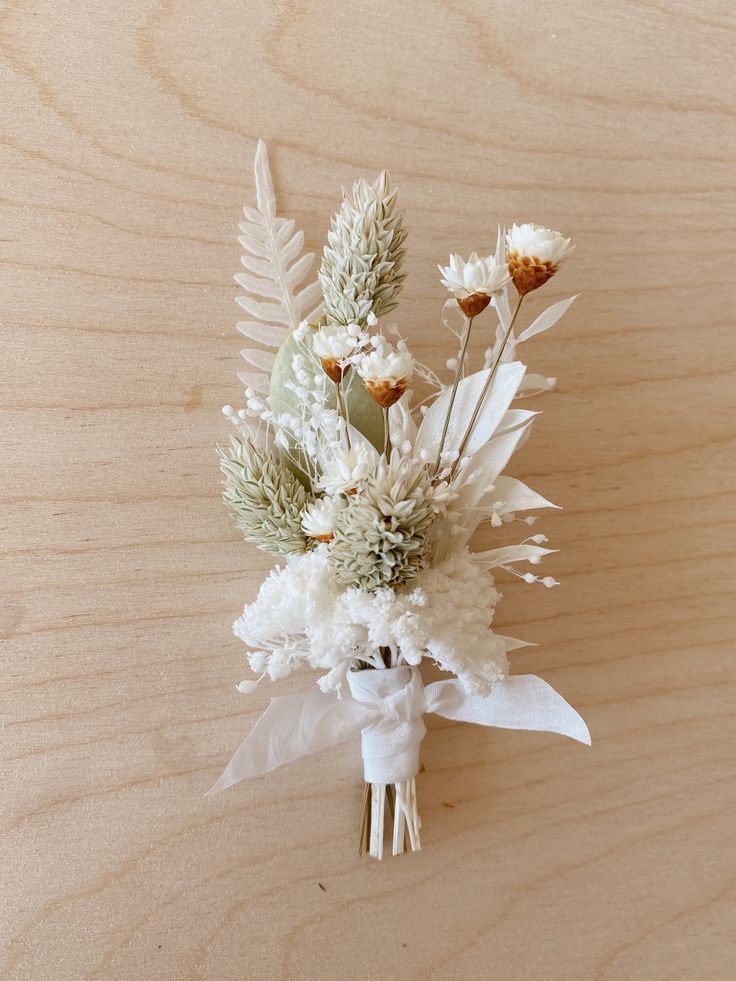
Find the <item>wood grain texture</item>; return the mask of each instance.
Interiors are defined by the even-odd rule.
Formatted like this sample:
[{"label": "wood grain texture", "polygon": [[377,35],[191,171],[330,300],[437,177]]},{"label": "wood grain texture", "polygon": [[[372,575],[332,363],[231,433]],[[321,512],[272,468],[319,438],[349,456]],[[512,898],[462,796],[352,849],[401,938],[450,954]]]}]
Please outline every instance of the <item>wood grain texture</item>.
[{"label": "wood grain texture", "polygon": [[[0,289],[4,350],[0,393],[2,633],[2,977],[19,981],[95,979],[324,979],[630,981],[729,979],[736,975],[736,728],[733,715],[734,503],[734,16],[726,2],[503,3],[496,0],[422,2],[129,0],[14,0],[0,7],[0,68],[4,106],[0,143]],[[309,247],[319,250],[341,185],[387,166],[400,187],[410,233],[409,275],[399,318],[421,356],[439,368],[447,355],[435,263],[451,250],[489,249],[498,221],[526,218],[562,228],[579,243],[574,260],[545,290],[547,302],[583,290],[567,319],[528,348],[532,368],[561,380],[512,472],[566,508],[540,524],[560,550],[545,566],[564,583],[552,592],[505,581],[499,625],[540,645],[514,655],[514,670],[539,672],[585,714],[594,737],[591,751],[550,735],[494,732],[431,720],[420,786],[425,851],[379,866],[354,855],[360,799],[358,747],[341,747],[209,800],[202,796],[270,696],[236,694],[244,662],[229,625],[269,567],[269,559],[242,543],[221,506],[213,443],[225,431],[219,407],[239,399],[235,293],[239,209],[252,195],[251,163],[257,137],[268,140],[281,208],[305,229]],[[306,674],[283,684],[281,692],[307,689]]]}]

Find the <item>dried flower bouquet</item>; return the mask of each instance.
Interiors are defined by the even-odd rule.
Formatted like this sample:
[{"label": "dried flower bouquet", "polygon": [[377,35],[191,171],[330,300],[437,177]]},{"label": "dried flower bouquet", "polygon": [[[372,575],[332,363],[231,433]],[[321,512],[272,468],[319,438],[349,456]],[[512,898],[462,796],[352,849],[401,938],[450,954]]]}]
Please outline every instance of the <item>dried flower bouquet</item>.
[{"label": "dried flower bouquet", "polygon": [[[548,551],[545,535],[534,534],[517,544],[474,553],[469,544],[480,522],[534,524],[535,517],[516,518],[516,513],[555,506],[503,470],[529,432],[535,412],[513,405],[514,401],[552,388],[555,380],[528,373],[517,355],[520,345],[555,324],[575,298],[553,304],[520,333],[514,332],[525,297],[552,277],[573,248],[561,234],[526,223],[499,233],[495,255],[451,256],[440,280],[450,293],[442,317],[460,350],[446,364],[455,377],[445,386],[434,372],[417,362],[387,315],[396,307],[402,286],[406,231],[386,172],[373,183],[357,182],[332,220],[317,281],[304,285],[315,256],[302,253],[303,235],[277,214],[265,145],[259,142],[255,163],[257,208],[246,208],[241,230],[243,272],[235,277],[245,293],[237,299],[249,318],[237,328],[259,347],[246,347],[245,407],[222,409],[238,433],[219,452],[224,479],[224,500],[247,541],[283,558],[233,628],[249,649],[248,660],[258,679],[238,686],[248,692],[266,678],[276,681],[304,664],[322,672],[315,693],[273,700],[212,790],[218,790],[360,733],[366,785],[360,847],[382,858],[386,806],[393,814],[392,853],[421,847],[416,785],[425,712],[490,726],[553,731],[590,743],[584,720],[552,689],[536,676],[509,676],[507,653],[526,644],[493,632],[491,625],[499,595],[492,580],[495,569],[551,588],[555,579],[516,568],[521,562],[536,566]],[[424,686],[418,665],[427,658],[455,678]],[[480,334],[491,340],[479,371],[470,371],[470,340]],[[415,378],[430,394],[415,404],[411,385]]]}]

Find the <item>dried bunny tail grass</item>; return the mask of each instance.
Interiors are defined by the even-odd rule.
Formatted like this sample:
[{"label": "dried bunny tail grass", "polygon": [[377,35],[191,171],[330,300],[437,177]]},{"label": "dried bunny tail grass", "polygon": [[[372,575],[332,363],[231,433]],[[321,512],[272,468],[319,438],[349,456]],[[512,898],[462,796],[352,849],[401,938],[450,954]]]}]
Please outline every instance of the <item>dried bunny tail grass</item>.
[{"label": "dried bunny tail grass", "polygon": [[429,553],[428,533],[434,516],[432,505],[431,482],[426,466],[407,457],[394,462],[381,461],[374,475],[364,482],[358,494],[351,498],[338,519],[329,557],[338,583],[371,591],[383,587],[395,587],[412,580],[423,567]]},{"label": "dried bunny tail grass", "polygon": [[328,320],[339,324],[364,323],[371,312],[378,317],[392,310],[397,305],[397,296],[405,277],[400,272],[405,253],[404,244],[406,233],[402,225],[403,212],[396,211],[396,191],[391,191],[387,172],[383,171],[372,185],[361,179],[354,185],[350,194],[345,193],[340,210],[333,218],[319,273]]},{"label": "dried bunny tail grass", "polygon": [[246,539],[267,553],[278,554],[304,553],[310,546],[301,526],[302,514],[310,499],[303,486],[291,472],[252,440],[231,438],[231,446],[227,449],[217,448],[221,469],[225,477],[223,484],[223,499],[232,512],[236,523]]}]

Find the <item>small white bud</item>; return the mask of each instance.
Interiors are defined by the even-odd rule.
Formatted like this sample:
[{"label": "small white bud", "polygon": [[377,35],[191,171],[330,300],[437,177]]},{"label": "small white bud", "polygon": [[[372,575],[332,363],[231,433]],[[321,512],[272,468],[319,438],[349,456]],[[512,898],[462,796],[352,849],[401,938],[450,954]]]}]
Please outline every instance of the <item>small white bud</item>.
[{"label": "small white bud", "polygon": [[226,417],[230,417],[234,414],[234,410],[232,406],[228,404],[222,407],[222,412]]},{"label": "small white bud", "polygon": [[239,683],[235,688],[241,693],[247,694],[253,691],[257,688],[258,684],[258,680],[246,680]]},{"label": "small white bud", "polygon": [[547,537],[543,534],[537,534],[531,537],[531,541],[536,544],[542,544],[548,541]]},{"label": "small white bud", "polygon": [[542,579],[541,581],[545,587],[550,588],[559,585],[559,581],[558,581],[552,577],[548,576]]},{"label": "small white bud", "polygon": [[522,577],[525,582],[530,584],[536,582],[537,578],[533,573],[527,572]]},{"label": "small white bud", "polygon": [[378,320],[374,313],[371,311],[366,318],[366,322],[369,327],[374,327],[378,324]]}]

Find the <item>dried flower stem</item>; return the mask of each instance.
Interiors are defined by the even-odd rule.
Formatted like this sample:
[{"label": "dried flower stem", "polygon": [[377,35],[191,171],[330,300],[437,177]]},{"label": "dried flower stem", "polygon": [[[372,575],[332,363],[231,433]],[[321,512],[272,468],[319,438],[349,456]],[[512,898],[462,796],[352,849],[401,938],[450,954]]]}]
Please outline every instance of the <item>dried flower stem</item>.
[{"label": "dried flower stem", "polygon": [[458,363],[448,408],[441,437],[434,469],[436,474],[440,468],[442,454],[449,426],[453,408],[457,393],[458,386],[462,376],[469,339],[474,317],[466,317],[466,324]]},{"label": "dried flower stem", "polygon": [[346,408],[341,386],[341,380],[334,381],[336,396],[336,406],[338,414],[344,421],[345,425],[345,430],[346,446],[349,451],[351,448],[351,444],[349,432],[349,422]]},{"label": "dried flower stem", "polygon": [[497,355],[491,368],[460,446],[457,459],[453,467],[451,477],[455,474],[458,464],[467,446],[476,422],[492,384],[501,359],[519,313],[524,298],[522,294],[518,300],[515,309],[503,338]]},{"label": "dried flower stem", "polygon": [[387,459],[389,459],[391,450],[391,445],[389,425],[389,407],[383,407],[382,409],[384,424],[384,454]]}]

